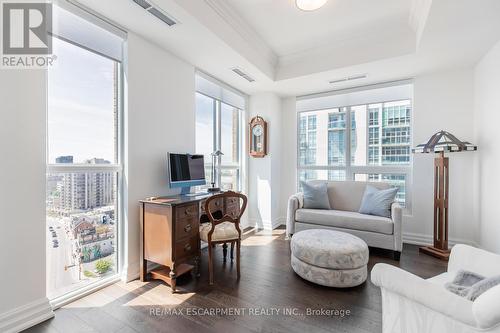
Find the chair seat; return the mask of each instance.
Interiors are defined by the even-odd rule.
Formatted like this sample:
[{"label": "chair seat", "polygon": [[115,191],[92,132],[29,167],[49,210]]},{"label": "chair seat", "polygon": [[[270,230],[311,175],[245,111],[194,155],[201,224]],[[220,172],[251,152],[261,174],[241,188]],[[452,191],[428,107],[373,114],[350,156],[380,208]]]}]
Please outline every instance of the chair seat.
[{"label": "chair seat", "polygon": [[[214,241],[236,240],[240,237],[234,223],[228,222],[224,222],[217,225],[214,230],[211,240]],[[204,242],[208,242],[208,234],[212,227],[211,223],[205,223],[200,226],[200,237]]]}]

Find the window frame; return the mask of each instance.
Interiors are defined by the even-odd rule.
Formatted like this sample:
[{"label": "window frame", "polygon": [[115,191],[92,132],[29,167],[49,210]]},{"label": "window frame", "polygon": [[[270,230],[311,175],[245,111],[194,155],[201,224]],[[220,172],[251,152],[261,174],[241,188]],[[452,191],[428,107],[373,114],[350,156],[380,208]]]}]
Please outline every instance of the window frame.
[{"label": "window frame", "polygon": [[[46,140],[46,175],[53,174],[82,173],[92,173],[107,172],[116,174],[116,205],[115,209],[116,217],[116,236],[115,240],[116,258],[116,269],[114,274],[69,292],[50,300],[52,307],[56,309],[64,305],[93,291],[119,281],[124,272],[125,258],[125,253],[124,249],[126,229],[125,210],[126,205],[124,191],[124,159],[125,153],[124,149],[125,141],[125,119],[124,115],[125,105],[125,82],[124,61],[120,61],[112,58],[68,40],[53,36],[53,38],[57,38],[64,42],[80,48],[80,49],[103,57],[115,62],[117,69],[117,103],[116,120],[116,138],[115,149],[116,159],[109,164],[90,164],[76,163],[72,164],[56,163],[49,163],[49,140],[48,123],[47,121]],[[49,111],[46,107],[46,118],[48,122]],[[48,88],[49,73],[45,76]]]},{"label": "window frame", "polygon": [[[412,97],[403,99],[387,100],[344,106],[335,106],[324,108],[297,111],[296,114],[296,140],[297,144],[296,175],[296,191],[300,190],[300,177],[301,171],[316,170],[341,170],[345,171],[346,181],[355,181],[355,174],[378,174],[382,175],[401,174],[405,175],[405,214],[411,215],[412,211],[412,186],[413,156],[410,151],[410,158],[407,165],[369,165],[369,128],[373,125],[370,125],[370,110],[369,105],[380,104],[380,108],[378,110],[379,118],[377,127],[383,125],[383,112],[385,104],[409,100],[411,111],[409,119],[410,121],[410,139],[409,146],[413,147],[413,126],[414,110]],[[301,165],[299,138],[301,132],[300,123],[302,114],[306,114],[310,112],[322,112],[329,113],[340,109],[345,109],[345,138],[344,142],[345,156],[344,165],[337,166],[331,165]],[[352,109],[366,104],[366,135],[367,165],[356,165],[352,163],[351,145],[352,127]],[[382,131],[379,130],[379,144],[382,145]],[[380,147],[379,156],[379,161],[382,162],[382,150]],[[327,120],[327,132],[330,130]]]},{"label": "window frame", "polygon": [[[235,191],[242,191],[244,186],[242,179],[243,169],[243,158],[244,152],[243,141],[244,119],[245,110],[235,106],[197,90],[194,92],[212,100],[213,124],[214,132],[213,143],[214,151],[221,150],[222,140],[222,103],[238,111],[238,120],[237,124],[238,128],[237,144],[238,148],[237,150],[238,160],[237,164],[223,164],[221,155],[217,158],[215,170],[216,170],[218,184],[222,187],[222,171],[227,170],[231,170],[236,171],[237,177],[237,182]],[[205,161],[205,167],[210,166],[211,168],[212,161]],[[207,186],[211,180],[206,174]],[[195,119],[196,117],[196,110],[195,112]]]}]

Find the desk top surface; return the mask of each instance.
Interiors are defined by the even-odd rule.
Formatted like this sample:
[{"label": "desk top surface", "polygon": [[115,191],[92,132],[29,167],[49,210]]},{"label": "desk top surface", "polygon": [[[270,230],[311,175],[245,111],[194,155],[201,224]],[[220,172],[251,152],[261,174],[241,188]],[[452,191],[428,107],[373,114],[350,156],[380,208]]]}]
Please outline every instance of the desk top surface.
[{"label": "desk top surface", "polygon": [[198,202],[217,194],[223,193],[224,192],[208,193],[204,193],[185,195],[164,196],[156,197],[151,197],[138,201],[144,203],[163,205],[174,206],[190,203]]}]

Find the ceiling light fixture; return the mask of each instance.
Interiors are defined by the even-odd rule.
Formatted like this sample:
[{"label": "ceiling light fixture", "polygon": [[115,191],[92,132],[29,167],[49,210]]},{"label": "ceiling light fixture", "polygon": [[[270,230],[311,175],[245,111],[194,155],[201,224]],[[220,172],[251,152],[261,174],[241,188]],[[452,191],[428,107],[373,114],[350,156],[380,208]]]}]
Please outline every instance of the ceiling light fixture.
[{"label": "ceiling light fixture", "polygon": [[325,5],[328,0],[296,0],[296,6],[300,9],[306,11],[311,11],[316,10]]}]

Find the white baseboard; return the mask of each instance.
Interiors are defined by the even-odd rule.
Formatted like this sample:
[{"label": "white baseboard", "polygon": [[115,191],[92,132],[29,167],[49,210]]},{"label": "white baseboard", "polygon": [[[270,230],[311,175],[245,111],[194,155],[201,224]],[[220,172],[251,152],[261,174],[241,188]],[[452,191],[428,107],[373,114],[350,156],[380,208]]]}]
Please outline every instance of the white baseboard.
[{"label": "white baseboard", "polygon": [[282,218],[278,218],[272,221],[270,220],[265,220],[253,218],[248,219],[249,223],[249,227],[251,227],[266,230],[273,230],[282,225]]},{"label": "white baseboard", "polygon": [[126,282],[127,283],[137,279],[140,277],[140,267],[139,262],[137,262],[126,265],[123,270],[122,281]]},{"label": "white baseboard", "polygon": [[[426,246],[425,245],[433,245],[433,236],[424,234],[403,232],[403,243]],[[449,241],[449,247],[453,246],[457,244],[464,244],[476,247],[479,245],[474,242],[475,241],[461,239],[451,238]]]},{"label": "white baseboard", "polygon": [[0,332],[7,333],[16,333],[21,331],[54,317],[54,313],[48,299],[45,297],[4,313],[0,315]]}]

